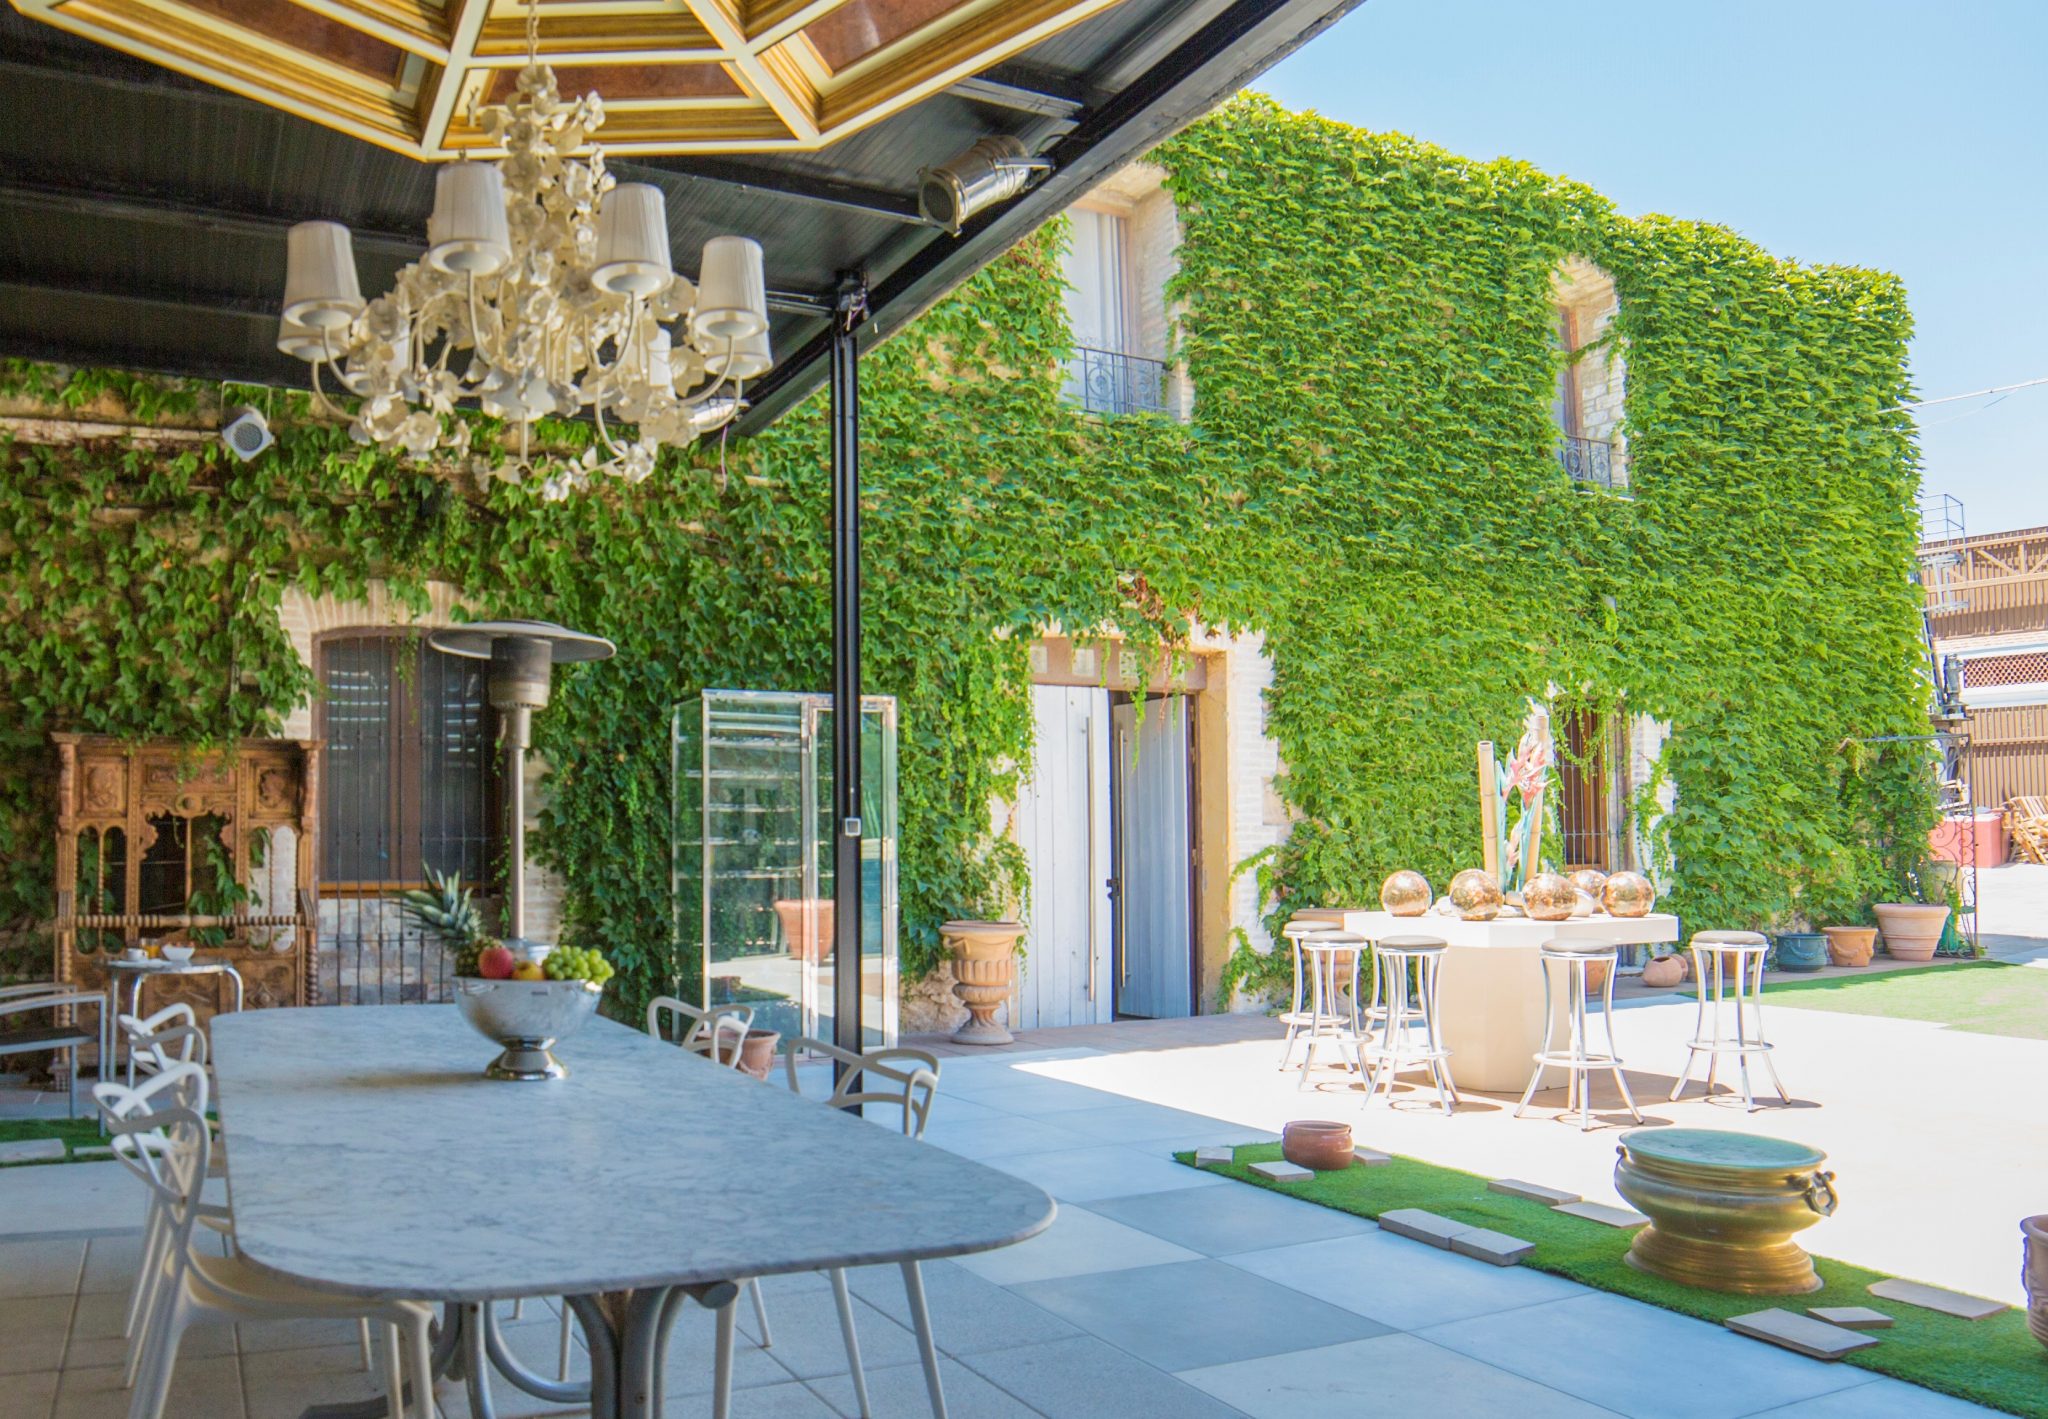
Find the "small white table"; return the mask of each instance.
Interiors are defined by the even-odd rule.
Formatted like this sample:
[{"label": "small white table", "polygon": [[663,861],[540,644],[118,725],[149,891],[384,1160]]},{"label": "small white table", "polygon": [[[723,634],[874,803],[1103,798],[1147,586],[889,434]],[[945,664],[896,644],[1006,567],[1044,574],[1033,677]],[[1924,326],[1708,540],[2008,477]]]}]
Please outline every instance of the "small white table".
[{"label": "small white table", "polygon": [[[1550,923],[1515,917],[1473,922],[1429,912],[1419,917],[1397,917],[1385,911],[1350,911],[1330,914],[1346,930],[1373,940],[1408,933],[1441,936],[1447,943],[1440,984],[1441,1032],[1451,1053],[1450,1072],[1460,1089],[1519,1095],[1526,1086],[1544,1037],[1543,986],[1537,950],[1546,942],[1562,939],[1621,945],[1667,943],[1679,939],[1679,921],[1673,914],[1654,913],[1638,918],[1618,918],[1600,914]],[[1564,1028],[1562,991],[1552,1003],[1560,1029]]]},{"label": "small white table", "polygon": [[[528,1391],[561,1402],[589,1402],[594,1419],[653,1419],[663,1413],[660,1385],[667,1336],[685,1295],[727,1306],[743,1277],[960,1255],[1025,1241],[1053,1221],[1054,1201],[1033,1185],[747,1076],[603,1018],[556,1046],[569,1077],[540,1083],[489,1081],[481,1073],[498,1048],[473,1031],[452,1006],[274,1008],[221,1018],[214,1025],[214,1058],[237,1251],[258,1268],[347,1295],[449,1302],[436,1349],[437,1373],[457,1359],[469,1378],[472,1419],[490,1419],[489,1393],[478,1381],[488,1364]],[[592,1384],[581,1393],[523,1371],[497,1341],[489,1300],[529,1296],[568,1296],[592,1344]],[[606,1293],[631,1293],[618,1326],[596,1299]],[[378,1401],[329,1413],[383,1412]]]},{"label": "small white table", "polygon": [[[141,1017],[140,1003],[145,982],[153,977],[176,976],[226,975],[231,979],[234,993],[233,1010],[238,1013],[244,1009],[245,995],[244,982],[238,970],[225,959],[202,959],[196,956],[183,962],[157,957],[130,958],[121,954],[109,954],[101,960],[108,973],[108,990],[113,999],[113,1010],[102,1012],[104,1019],[102,1061],[111,1059],[119,1038],[118,1015],[124,1013]],[[119,998],[123,975],[128,976],[129,1003],[125,1013],[119,1009]],[[135,1063],[131,1049],[127,1064],[127,1083],[132,1088],[135,1083]]]}]

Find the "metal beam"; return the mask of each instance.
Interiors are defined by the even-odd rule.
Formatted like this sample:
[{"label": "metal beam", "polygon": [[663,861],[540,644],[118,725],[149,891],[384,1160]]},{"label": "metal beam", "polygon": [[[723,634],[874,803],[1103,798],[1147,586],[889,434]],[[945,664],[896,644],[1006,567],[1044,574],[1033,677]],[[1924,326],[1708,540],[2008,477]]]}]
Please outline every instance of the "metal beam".
[{"label": "metal beam", "polygon": [[860,328],[866,316],[867,290],[861,278],[853,274],[842,278],[830,339],[830,431],[833,721],[833,801],[830,822],[833,839],[834,959],[833,1043],[856,1054],[863,1049],[862,993],[863,969],[862,791],[861,602],[859,475],[860,429],[858,365]]},{"label": "metal beam", "polygon": [[1070,77],[1017,62],[1002,63],[951,86],[947,92],[964,99],[1053,119],[1070,120],[1083,110],[1102,101],[1107,95],[1095,92]]},{"label": "metal beam", "polygon": [[733,160],[692,156],[671,158],[635,156],[607,159],[608,168],[623,176],[636,171],[693,179],[777,199],[794,200],[830,206],[896,222],[921,225],[915,194],[902,193]]},{"label": "metal beam", "polygon": [[[1112,171],[1147,152],[1354,9],[1363,0],[1238,0],[1085,117],[1045,153],[1056,165],[1049,177],[1014,201],[971,220],[957,240],[937,233],[872,288],[869,319],[860,334],[864,348],[888,337],[1081,196]],[[752,392],[753,406],[737,427],[742,434],[758,432],[807,396],[825,380],[831,337],[821,334],[783,360]]]},{"label": "metal beam", "polygon": [[[329,219],[331,212],[293,214],[220,207],[143,191],[89,187],[36,177],[0,174],[0,206],[31,207],[90,217],[96,220],[123,220],[175,224],[205,232],[282,240],[289,227],[301,221]],[[425,251],[424,237],[351,225],[351,236],[356,249],[412,261]]]}]

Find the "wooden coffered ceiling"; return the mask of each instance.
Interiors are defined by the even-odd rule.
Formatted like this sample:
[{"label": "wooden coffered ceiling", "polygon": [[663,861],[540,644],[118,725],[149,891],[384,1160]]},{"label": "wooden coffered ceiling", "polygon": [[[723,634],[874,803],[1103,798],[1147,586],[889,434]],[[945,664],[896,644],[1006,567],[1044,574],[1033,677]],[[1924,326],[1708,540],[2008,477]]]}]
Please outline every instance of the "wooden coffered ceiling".
[{"label": "wooden coffered ceiling", "polygon": [[[538,0],[538,55],[556,69],[565,96],[597,91],[605,101],[604,148],[620,155],[818,150],[987,69],[1126,0]],[[441,160],[488,149],[472,117],[479,106],[502,99],[528,52],[525,0],[11,0],[20,13],[412,157]]]}]

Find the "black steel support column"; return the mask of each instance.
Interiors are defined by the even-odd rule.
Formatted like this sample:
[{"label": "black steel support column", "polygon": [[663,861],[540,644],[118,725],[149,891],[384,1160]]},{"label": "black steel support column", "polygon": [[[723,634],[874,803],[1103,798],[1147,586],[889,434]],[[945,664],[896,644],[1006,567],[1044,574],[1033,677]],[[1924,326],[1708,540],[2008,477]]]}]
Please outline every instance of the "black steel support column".
[{"label": "black steel support column", "polygon": [[832,808],[834,908],[834,1043],[845,1050],[862,1050],[863,905],[861,755],[861,671],[858,330],[867,313],[865,280],[852,276],[842,278],[835,309],[830,352],[830,411],[833,680],[833,803]]}]

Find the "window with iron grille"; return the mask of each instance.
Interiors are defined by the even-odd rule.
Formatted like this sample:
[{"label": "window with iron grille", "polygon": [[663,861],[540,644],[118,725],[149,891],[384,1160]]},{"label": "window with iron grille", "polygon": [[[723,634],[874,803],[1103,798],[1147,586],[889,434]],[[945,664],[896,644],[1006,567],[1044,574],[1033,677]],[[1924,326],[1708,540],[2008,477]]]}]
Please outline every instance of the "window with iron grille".
[{"label": "window with iron grille", "polygon": [[2024,652],[2004,655],[1973,657],[1963,661],[1964,683],[1967,688],[1984,688],[2036,683],[2048,681],[2048,652]]}]

